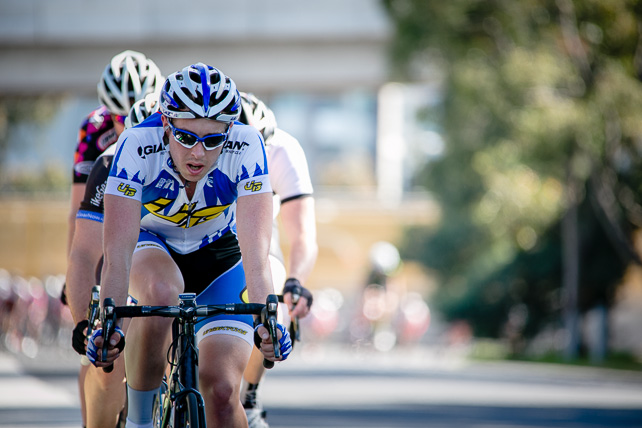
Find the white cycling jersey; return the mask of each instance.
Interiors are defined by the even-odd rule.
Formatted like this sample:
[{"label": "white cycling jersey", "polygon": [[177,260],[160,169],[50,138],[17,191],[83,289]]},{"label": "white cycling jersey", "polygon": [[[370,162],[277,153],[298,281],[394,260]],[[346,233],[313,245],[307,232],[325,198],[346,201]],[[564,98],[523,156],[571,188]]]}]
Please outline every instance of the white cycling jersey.
[{"label": "white cycling jersey", "polygon": [[286,132],[280,129],[276,129],[274,135],[269,139],[269,143],[266,147],[269,168],[270,170],[270,180],[271,186],[275,195],[274,199],[275,203],[273,213],[275,219],[279,212],[281,203],[303,196],[307,196],[313,194],[313,188],[310,177],[307,160],[304,152],[298,140]]},{"label": "white cycling jersey", "polygon": [[[301,197],[312,195],[313,191],[305,154],[297,139],[281,129],[276,129],[274,133],[266,147],[270,176],[270,182],[274,193],[273,202],[273,214],[274,218],[270,250],[270,254],[283,265],[284,259],[280,244],[280,234],[277,219],[282,203]],[[274,277],[274,284],[282,284],[285,279],[285,268],[282,266],[278,268],[273,265],[272,269],[273,273],[279,270],[283,270],[283,278]]]},{"label": "white cycling jersey", "polygon": [[194,196],[188,200],[185,188],[173,166],[171,155],[162,140],[163,130],[160,113],[155,113],[138,126],[123,131],[119,139],[105,193],[137,200],[142,203],[141,216],[141,229],[154,233],[166,241],[167,245],[180,254],[190,253],[213,242],[230,230],[235,231],[236,218],[235,211],[237,198],[246,195],[263,193],[272,191],[269,179],[266,153],[259,132],[251,126],[235,123],[216,163],[204,178],[197,182]]}]

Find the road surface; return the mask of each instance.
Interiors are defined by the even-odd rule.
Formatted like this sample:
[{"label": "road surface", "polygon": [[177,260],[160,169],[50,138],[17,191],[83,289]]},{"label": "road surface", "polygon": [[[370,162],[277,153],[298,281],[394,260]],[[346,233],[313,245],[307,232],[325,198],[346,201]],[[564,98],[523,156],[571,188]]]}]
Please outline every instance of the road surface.
[{"label": "road surface", "polygon": [[[268,413],[268,420],[273,428],[362,427],[512,428],[569,427],[575,428],[616,427],[642,427],[642,373],[551,365],[499,362],[475,362],[427,348],[398,349],[385,353],[354,349],[346,345],[309,346],[297,349],[290,359],[271,371],[262,388],[262,398]],[[76,384],[77,358],[74,354],[56,348],[29,358],[0,352],[0,428],[76,428],[81,426]]]}]

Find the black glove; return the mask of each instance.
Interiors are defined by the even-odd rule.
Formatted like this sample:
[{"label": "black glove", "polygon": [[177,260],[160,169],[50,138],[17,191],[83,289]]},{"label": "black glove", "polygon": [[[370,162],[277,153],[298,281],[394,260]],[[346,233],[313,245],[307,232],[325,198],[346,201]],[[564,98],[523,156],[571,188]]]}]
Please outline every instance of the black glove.
[{"label": "black glove", "polygon": [[283,292],[284,296],[287,293],[299,294],[301,297],[305,297],[307,300],[307,304],[309,310],[313,302],[313,295],[309,290],[302,286],[299,280],[295,278],[288,278],[285,282]]},{"label": "black glove", "polygon": [[82,356],[86,355],[86,350],[85,341],[86,337],[85,334],[85,330],[89,324],[89,320],[83,320],[78,323],[73,330],[72,337],[72,347],[78,354]]},{"label": "black glove", "polygon": [[60,300],[63,305],[68,306],[68,304],[66,292],[66,283],[65,281],[61,290]]}]

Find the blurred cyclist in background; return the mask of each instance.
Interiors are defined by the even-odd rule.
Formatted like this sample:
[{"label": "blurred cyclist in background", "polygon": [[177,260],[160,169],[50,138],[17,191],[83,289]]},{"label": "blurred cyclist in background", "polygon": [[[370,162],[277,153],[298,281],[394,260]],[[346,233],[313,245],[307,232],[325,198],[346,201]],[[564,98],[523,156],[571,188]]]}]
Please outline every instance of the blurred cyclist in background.
[{"label": "blurred cyclist in background", "polygon": [[[80,355],[85,356],[86,350],[87,310],[90,298],[90,291],[96,280],[95,267],[100,265],[102,260],[102,224],[104,208],[103,199],[106,183],[116,147],[115,143],[107,148],[98,158],[94,164],[88,177],[85,194],[76,217],[76,228],[70,252],[67,274],[67,292],[71,309],[76,325],[72,338],[73,347]],[[125,419],[121,412],[124,408],[126,397],[124,361],[117,361],[113,373],[109,375],[89,364],[83,366],[86,376],[81,391],[81,399],[86,399],[86,427],[113,427],[119,417],[123,424]],[[125,129],[137,125],[158,109],[158,93],[152,93],[135,103],[125,121]]]},{"label": "blurred cyclist in background", "polygon": [[[242,113],[239,121],[253,126],[260,131],[265,141],[271,186],[274,192],[273,227],[269,258],[275,292],[279,294],[284,293],[284,300],[289,309],[288,313],[280,312],[280,321],[287,326],[291,317],[305,317],[309,312],[312,301],[312,294],[302,286],[310,275],[316,261],[318,250],[316,238],[316,225],[312,184],[305,155],[297,139],[278,128],[273,112],[260,100],[254,95],[241,92]],[[258,398],[259,384],[265,372],[262,363],[262,356],[258,349],[254,349],[248,365],[244,373],[244,390],[242,400],[248,418],[249,428],[268,428],[264,410]],[[281,248],[277,217],[279,213],[285,235],[290,247],[287,270]],[[294,305],[291,299],[292,293],[298,286],[301,299]]]},{"label": "blurred cyclist in background", "polygon": [[117,141],[119,135],[124,129],[124,121],[135,102],[143,98],[150,93],[158,93],[164,80],[156,64],[140,52],[126,50],[114,56],[106,67],[97,86],[98,96],[101,106],[92,112],[82,121],[74,157],[69,222],[68,249],[70,247],[74,232],[76,215],[80,202],[83,198],[87,179],[95,160],[108,147]]},{"label": "blurred cyclist in background", "polygon": [[[104,70],[97,86],[98,98],[102,105],[92,112],[83,120],[78,136],[78,143],[75,151],[69,220],[68,248],[69,256],[67,277],[78,277],[74,292],[67,292],[67,285],[63,290],[63,301],[68,301],[76,327],[76,335],[86,327],[85,321],[92,286],[99,283],[100,262],[102,255],[101,240],[92,241],[93,250],[98,251],[98,259],[93,252],[83,250],[85,245],[75,244],[77,250],[73,254],[76,224],[76,216],[87,187],[87,181],[92,167],[99,156],[116,142],[125,127],[125,119],[135,103],[149,94],[158,94],[164,79],[155,63],[143,54],[135,51],[127,50],[114,56]],[[83,424],[87,426],[85,394],[85,377],[88,367],[88,360],[84,357],[79,374],[79,389],[83,419]],[[96,425],[92,422],[92,426],[109,426],[109,419],[99,412],[94,419],[105,425]],[[102,236],[102,223],[97,230],[85,234],[84,240],[88,236]],[[101,407],[108,414],[113,414],[109,398]],[[113,394],[113,405],[124,402],[124,398],[120,398]],[[95,386],[95,382],[89,382]]]},{"label": "blurred cyclist in background", "polygon": [[359,308],[355,317],[351,322],[350,331],[352,341],[369,345],[380,351],[388,351],[398,344],[410,345],[417,342],[427,330],[430,320],[430,311],[422,296],[416,292],[409,292],[399,274],[402,269],[403,263],[397,248],[389,242],[379,241],[372,245],[369,252],[370,266],[365,286],[360,297]]}]

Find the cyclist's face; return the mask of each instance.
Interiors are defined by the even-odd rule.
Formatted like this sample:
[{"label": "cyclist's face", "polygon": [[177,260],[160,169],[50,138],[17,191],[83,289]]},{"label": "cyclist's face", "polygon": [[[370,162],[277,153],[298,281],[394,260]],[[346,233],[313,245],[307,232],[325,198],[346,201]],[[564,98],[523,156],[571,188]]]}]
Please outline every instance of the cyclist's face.
[{"label": "cyclist's face", "polygon": [[[197,142],[192,148],[187,148],[176,140],[168,123],[166,117],[162,118],[166,134],[169,140],[169,144],[170,152],[176,168],[183,178],[189,181],[197,181],[203,178],[213,166],[221,153],[222,145],[212,150],[206,150],[202,142]],[[208,119],[172,119],[172,126],[178,129],[184,130],[201,137],[209,135],[222,133],[226,132],[229,124]]]}]

